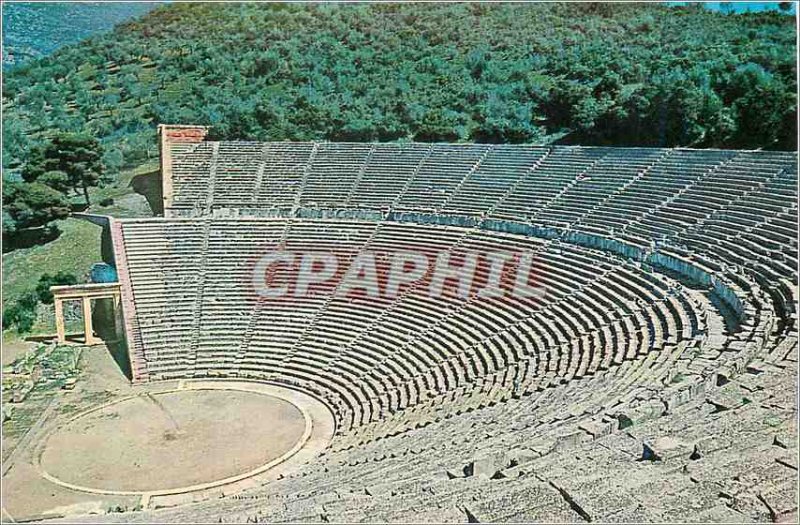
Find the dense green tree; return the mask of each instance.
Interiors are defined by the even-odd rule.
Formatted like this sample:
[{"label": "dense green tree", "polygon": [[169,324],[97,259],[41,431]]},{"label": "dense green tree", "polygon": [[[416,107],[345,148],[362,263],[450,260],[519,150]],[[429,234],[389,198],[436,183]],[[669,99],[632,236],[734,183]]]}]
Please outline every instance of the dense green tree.
[{"label": "dense green tree", "polygon": [[98,185],[104,172],[104,166],[102,161],[103,149],[97,139],[85,134],[59,133],[48,144],[33,149],[22,173],[23,179],[28,182],[39,182],[59,191],[65,193],[70,189],[77,193],[83,193],[87,207],[90,203],[88,188]]},{"label": "dense green tree", "polygon": [[35,180],[66,195],[72,187],[72,183],[69,176],[65,172],[57,170],[48,171],[37,177]]},{"label": "dense green tree", "polygon": [[78,283],[78,279],[72,274],[64,272],[59,272],[54,275],[45,273],[40,278],[34,290],[27,292],[10,304],[6,305],[3,311],[3,330],[15,327],[19,333],[29,332],[35,323],[37,315],[36,311],[39,303],[52,304],[53,298],[50,287],[56,285],[70,285]]},{"label": "dense green tree", "polygon": [[154,128],[157,123],[192,123],[213,126],[212,137],[282,140],[400,140],[552,143],[555,139],[588,145],[595,144],[796,149],[796,46],[794,18],[777,12],[727,15],[694,5],[675,8],[659,3],[628,3],[346,4],[171,3],[138,20],[9,72],[5,79],[4,164],[12,172],[26,163],[40,168],[30,181],[54,170],[73,176],[69,169],[35,162],[37,143],[47,144],[44,130],[81,131],[98,138],[108,153],[101,157],[116,170],[157,157]]},{"label": "dense green tree", "polygon": [[70,206],[65,196],[59,192],[41,183],[28,183],[6,180],[3,184],[3,251],[11,251],[31,243],[40,243],[58,237],[59,231],[53,221],[66,218],[70,210]]},{"label": "dense green tree", "polygon": [[786,135],[793,135],[796,123],[796,97],[787,91],[782,80],[764,69],[760,64],[748,63],[738,68],[731,78],[725,96],[731,103],[732,110],[736,115],[736,121],[743,124],[733,138],[735,144],[744,147],[749,143],[755,141],[767,147],[773,147],[785,140]]},{"label": "dense green tree", "polygon": [[16,232],[23,229],[46,226],[55,220],[66,218],[70,211],[69,203],[63,195],[57,191],[38,182],[28,183],[5,181],[3,185],[3,202],[4,214],[3,229],[4,235]]},{"label": "dense green tree", "polygon": [[8,210],[5,209],[5,199],[4,202],[4,206],[2,218],[3,228],[3,237],[12,236],[18,231],[17,223],[15,219],[11,215]]},{"label": "dense green tree", "polygon": [[55,190],[38,182],[29,183],[6,181],[3,185],[3,211],[9,217],[16,230],[45,226],[55,220],[66,218],[70,210],[69,204],[62,194]]}]

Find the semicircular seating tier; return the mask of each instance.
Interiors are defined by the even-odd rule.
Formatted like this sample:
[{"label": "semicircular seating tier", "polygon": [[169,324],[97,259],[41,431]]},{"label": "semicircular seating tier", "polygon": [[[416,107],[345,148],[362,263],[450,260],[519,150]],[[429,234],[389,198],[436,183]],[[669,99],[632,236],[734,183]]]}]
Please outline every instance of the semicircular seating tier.
[{"label": "semicircular seating tier", "polygon": [[[124,295],[128,341],[135,380],[208,377],[245,378],[278,383],[309,391],[327,403],[337,417],[337,447],[345,448],[474,408],[549,391],[570,392],[587,417],[599,421],[613,412],[623,419],[637,405],[630,393],[642,388],[672,401],[738,372],[748,362],[796,334],[796,160],[794,154],[775,152],[633,148],[540,147],[491,145],[203,142],[170,145],[170,191],[165,200],[165,218],[114,221],[113,232]],[[544,296],[528,298],[432,297],[417,285],[394,297],[356,300],[333,293],[278,299],[260,297],[251,283],[256,260],[274,247],[298,252],[323,251],[345,260],[362,251],[393,252],[422,244],[435,252],[532,252]]]},{"label": "semicircular seating tier", "polygon": [[[144,219],[119,222],[125,245],[127,273],[142,359],[139,370],[152,380],[189,377],[238,377],[282,383],[312,391],[336,409],[340,430],[377,421],[392,413],[448,393],[465,394],[483,381],[493,381],[497,396],[545,388],[604,371],[656,351],[673,352],[694,343],[705,330],[706,321],[696,298],[675,280],[602,251],[546,239],[457,227],[386,222],[266,219]],[[322,288],[310,296],[261,297],[253,285],[254,261],[278,246],[290,253],[326,252],[345,260],[365,251],[392,253],[419,246],[437,253],[531,253],[536,258],[532,269],[543,296],[507,296],[485,299],[476,288],[467,299],[445,293],[432,297],[425,285],[409,286],[394,298],[370,297],[365,300]]]},{"label": "semicircular seating tier", "polygon": [[197,144],[172,144],[171,167],[172,194],[165,201],[166,217],[230,216],[303,217],[330,217],[478,226],[487,229],[558,236],[571,242],[614,247],[638,258],[641,251],[663,253],[692,260],[712,273],[726,271],[736,278],[746,273],[771,294],[783,320],[791,324],[796,317],[797,261],[797,160],[794,152],[677,149],[449,144],[400,144],[253,142],[204,142]]},{"label": "semicircular seating tier", "polygon": [[172,193],[165,203],[166,217],[226,216],[298,216],[320,214],[368,218],[373,213],[383,218],[435,220],[427,215],[473,220],[522,222],[542,227],[614,237],[635,245],[676,247],[733,265],[758,266],[770,277],[791,277],[796,274],[797,163],[793,152],[637,148],[537,147],[502,145],[311,143],[202,142],[172,145]]}]

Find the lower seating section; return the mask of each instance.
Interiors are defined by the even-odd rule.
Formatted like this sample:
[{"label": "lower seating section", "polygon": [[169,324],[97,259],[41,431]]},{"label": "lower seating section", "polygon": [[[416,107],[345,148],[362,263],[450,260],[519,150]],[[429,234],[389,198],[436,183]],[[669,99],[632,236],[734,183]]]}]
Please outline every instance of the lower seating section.
[{"label": "lower seating section", "polygon": [[143,347],[148,370],[155,377],[172,373],[182,374],[191,364],[190,349],[193,337],[193,321],[200,283],[203,260],[197,256],[203,251],[204,231],[202,225],[190,220],[167,222],[161,221],[135,220],[123,225],[128,276],[133,286],[133,297],[136,307],[136,318],[134,322],[138,327],[138,337]]},{"label": "lower seating section", "polygon": [[[601,252],[541,239],[462,228],[353,221],[258,219],[153,219],[122,222],[129,272],[147,369],[150,379],[186,377],[246,377],[295,385],[316,393],[336,409],[341,433],[448,393],[473,389],[486,378],[502,379],[498,389],[537,389],[593,375],[698,336],[705,324],[678,283],[667,277],[645,273],[621,259]],[[543,289],[543,295],[483,298],[475,287],[465,300],[453,294],[431,296],[424,280],[402,289],[396,297],[361,298],[336,293],[337,280],[315,289],[315,294],[275,298],[259,296],[252,279],[259,258],[273,252],[333,254],[340,263],[340,274],[360,251],[388,254],[412,250],[431,254],[498,253],[532,253],[533,261],[530,283]],[[476,280],[487,279],[487,268],[481,269]]]}]

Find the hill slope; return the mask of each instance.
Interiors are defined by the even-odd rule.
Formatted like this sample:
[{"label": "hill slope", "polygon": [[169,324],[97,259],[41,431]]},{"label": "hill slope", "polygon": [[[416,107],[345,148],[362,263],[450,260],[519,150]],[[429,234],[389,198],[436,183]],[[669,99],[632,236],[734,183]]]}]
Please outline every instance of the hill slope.
[{"label": "hill slope", "polygon": [[63,2],[59,3],[8,3],[3,6],[3,68],[6,69],[46,55],[65,45],[75,43],[96,33],[109,30],[116,24],[134,17],[140,16],[158,5],[156,2],[126,2],[122,3],[100,2]]},{"label": "hill slope", "polygon": [[545,142],[564,136],[563,141],[597,144],[795,149],[795,30],[793,18],[773,13],[726,15],[696,7],[672,8],[661,5],[579,4],[295,5],[267,4],[174,4],[157,8],[145,17],[11,71],[6,80],[5,166],[16,167],[29,145],[57,129],[84,130],[114,144],[105,158],[111,169],[136,164],[156,155],[153,127],[159,122],[211,124],[220,138],[287,139]]}]

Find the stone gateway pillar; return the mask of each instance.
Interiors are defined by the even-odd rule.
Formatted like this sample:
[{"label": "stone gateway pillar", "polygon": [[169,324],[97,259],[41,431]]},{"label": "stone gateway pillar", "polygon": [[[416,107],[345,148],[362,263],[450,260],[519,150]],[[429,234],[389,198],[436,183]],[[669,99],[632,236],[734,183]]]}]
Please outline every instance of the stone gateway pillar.
[{"label": "stone gateway pillar", "polygon": [[64,300],[82,300],[82,306],[84,330],[84,345],[94,345],[102,343],[100,339],[95,337],[92,319],[92,300],[101,299],[112,299],[114,306],[115,331],[118,338],[122,333],[122,320],[120,283],[97,283],[69,286],[54,286],[49,289],[54,295],[55,319],[58,344],[66,344],[66,337],[63,307]]},{"label": "stone gateway pillar", "polygon": [[85,345],[93,345],[99,342],[94,336],[92,318],[91,297],[84,297],[82,301],[83,303],[83,314],[85,341]]},{"label": "stone gateway pillar", "polygon": [[60,299],[54,299],[55,313],[55,318],[57,335],[57,339],[59,344],[66,344],[66,339],[63,312],[63,301]]}]

